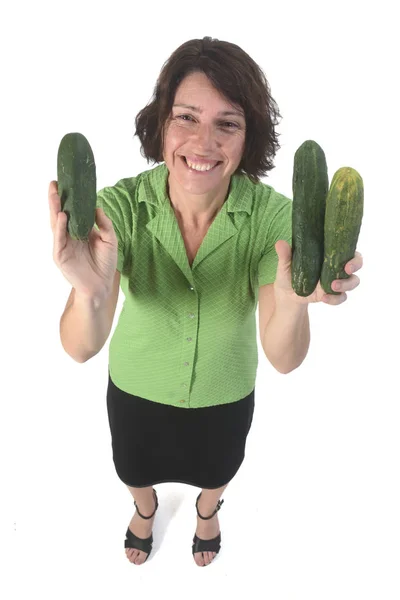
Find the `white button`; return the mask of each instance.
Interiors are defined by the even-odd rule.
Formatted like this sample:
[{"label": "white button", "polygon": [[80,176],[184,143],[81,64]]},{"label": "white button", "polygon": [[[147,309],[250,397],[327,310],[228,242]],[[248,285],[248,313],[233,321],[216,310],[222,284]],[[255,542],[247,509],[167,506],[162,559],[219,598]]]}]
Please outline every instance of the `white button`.
[{"label": "white button", "polygon": [[189,337],[188,336],[187,341],[192,341],[192,339],[193,338]]},{"label": "white button", "polygon": [[190,318],[194,318],[196,316],[192,313],[190,313],[189,316]]},{"label": "white button", "polygon": [[189,362],[185,362],[184,365],[187,366],[189,365]]},{"label": "white button", "polygon": [[189,289],[192,291],[194,290],[194,289],[191,285]]}]

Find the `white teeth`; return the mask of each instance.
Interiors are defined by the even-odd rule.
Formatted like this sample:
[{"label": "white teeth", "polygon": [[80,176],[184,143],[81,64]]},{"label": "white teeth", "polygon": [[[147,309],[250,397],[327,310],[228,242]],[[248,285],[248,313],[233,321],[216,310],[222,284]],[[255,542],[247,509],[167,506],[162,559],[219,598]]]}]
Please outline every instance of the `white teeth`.
[{"label": "white teeth", "polygon": [[194,170],[201,171],[208,171],[218,164],[216,162],[215,165],[204,164],[202,165],[196,164],[191,162],[186,158],[187,165],[192,169]]}]

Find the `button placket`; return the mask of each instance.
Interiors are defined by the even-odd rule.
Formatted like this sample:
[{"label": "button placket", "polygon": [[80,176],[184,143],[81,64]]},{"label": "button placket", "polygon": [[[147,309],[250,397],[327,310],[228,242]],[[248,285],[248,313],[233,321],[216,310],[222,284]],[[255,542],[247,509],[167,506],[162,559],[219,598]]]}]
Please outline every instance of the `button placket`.
[{"label": "button placket", "polygon": [[[183,390],[187,390],[189,386],[189,384],[185,382],[181,384],[181,389]],[[196,315],[195,313],[191,312],[192,313],[188,313],[188,318],[190,319],[194,319]],[[193,341],[193,336],[189,336],[185,338],[188,343],[189,343]],[[184,361],[183,363],[183,367],[189,367],[191,363],[188,361]],[[194,292],[195,291],[194,286],[190,285],[189,284],[188,290],[192,292]],[[180,403],[184,403],[187,401],[184,399],[180,399],[179,401]],[[186,379],[188,376],[189,378],[189,371],[187,371]]]}]

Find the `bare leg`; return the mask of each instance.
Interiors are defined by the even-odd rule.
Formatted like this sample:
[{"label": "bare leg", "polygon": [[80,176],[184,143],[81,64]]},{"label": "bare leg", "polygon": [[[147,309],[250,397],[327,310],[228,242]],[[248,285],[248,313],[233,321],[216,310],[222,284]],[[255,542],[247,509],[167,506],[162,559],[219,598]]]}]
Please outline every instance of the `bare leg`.
[{"label": "bare leg", "polygon": [[[216,508],[217,504],[228,484],[224,486],[213,490],[203,489],[198,504],[198,510],[203,517],[207,517],[211,515]],[[196,512],[197,520],[197,524],[196,535],[201,539],[214,539],[220,532],[217,512],[212,519],[206,520],[201,519]],[[199,552],[194,554],[194,559],[197,565],[202,566],[209,565],[217,554],[214,552]]]},{"label": "bare leg", "polygon": [[[127,486],[132,496],[136,502],[140,512],[144,516],[149,516],[155,511],[155,501],[153,493],[153,487],[137,488]],[[129,525],[129,528],[137,537],[145,539],[150,536],[153,528],[154,517],[150,519],[142,519],[135,510],[135,513]],[[143,563],[147,557],[147,553],[136,549],[127,548],[125,549],[128,559],[134,564],[139,565]]]}]

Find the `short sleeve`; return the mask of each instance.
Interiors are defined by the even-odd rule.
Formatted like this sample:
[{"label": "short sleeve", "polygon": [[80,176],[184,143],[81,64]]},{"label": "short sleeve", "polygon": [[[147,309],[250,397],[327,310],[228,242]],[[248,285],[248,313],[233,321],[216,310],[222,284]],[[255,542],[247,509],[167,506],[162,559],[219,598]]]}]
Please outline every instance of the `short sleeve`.
[{"label": "short sleeve", "polygon": [[258,281],[260,286],[272,283],[275,281],[278,262],[278,256],[276,252],[275,245],[277,241],[282,239],[286,241],[292,246],[292,201],[288,198],[282,195],[278,195],[281,203],[271,221],[270,227],[268,229],[265,247],[259,262],[258,269]]},{"label": "short sleeve", "polygon": [[[112,221],[114,229],[118,242],[118,247],[117,270],[122,272],[125,264],[126,248],[126,219],[124,213],[121,196],[117,189],[112,187],[106,187],[97,192],[96,208],[102,208],[107,216]],[[98,229],[97,225],[95,224],[96,229]]]}]

